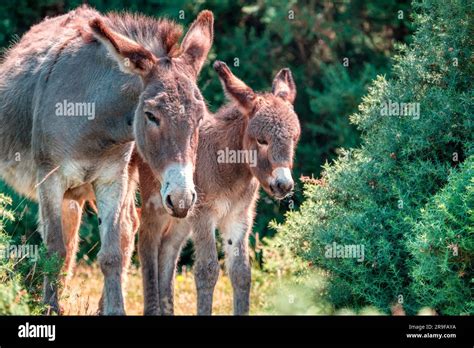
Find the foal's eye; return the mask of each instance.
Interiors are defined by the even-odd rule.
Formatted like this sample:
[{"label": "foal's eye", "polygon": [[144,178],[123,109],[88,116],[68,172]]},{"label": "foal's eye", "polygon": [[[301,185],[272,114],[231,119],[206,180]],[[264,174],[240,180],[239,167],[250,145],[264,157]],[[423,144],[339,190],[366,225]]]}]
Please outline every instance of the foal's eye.
[{"label": "foal's eye", "polygon": [[148,120],[158,126],[160,125],[160,121],[159,118],[156,117],[153,113],[149,112],[145,112],[145,114]]},{"label": "foal's eye", "polygon": [[263,145],[268,145],[268,142],[266,140],[262,139],[257,139],[257,143],[260,145],[265,146]]}]

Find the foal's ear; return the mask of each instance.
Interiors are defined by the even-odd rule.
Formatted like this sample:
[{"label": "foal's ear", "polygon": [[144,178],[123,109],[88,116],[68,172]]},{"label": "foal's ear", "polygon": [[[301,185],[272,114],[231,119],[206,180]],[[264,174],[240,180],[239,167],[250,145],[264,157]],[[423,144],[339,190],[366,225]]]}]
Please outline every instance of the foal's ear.
[{"label": "foal's ear", "polygon": [[213,66],[215,70],[218,74],[222,84],[225,92],[229,99],[237,101],[241,109],[247,114],[252,111],[256,101],[256,95],[254,91],[242,81],[235,76],[224,62],[220,61],[216,61]]},{"label": "foal's ear", "polygon": [[140,75],[144,77],[150,72],[157,59],[152,53],[134,41],[124,36],[109,29],[102,19],[98,18],[90,20],[89,24],[95,37],[103,44],[104,44],[113,57],[118,63],[121,70],[126,73]]},{"label": "foal's ear", "polygon": [[183,52],[182,57],[184,60],[191,68],[193,75],[197,78],[198,75],[207,57],[209,51],[212,46],[213,38],[213,25],[214,21],[213,12],[206,10],[200,12],[196,20],[192,24],[185,36],[182,42],[182,48]]},{"label": "foal's ear", "polygon": [[291,72],[289,68],[284,68],[279,71],[275,77],[272,86],[272,93],[277,96],[293,104],[296,97],[296,86]]}]

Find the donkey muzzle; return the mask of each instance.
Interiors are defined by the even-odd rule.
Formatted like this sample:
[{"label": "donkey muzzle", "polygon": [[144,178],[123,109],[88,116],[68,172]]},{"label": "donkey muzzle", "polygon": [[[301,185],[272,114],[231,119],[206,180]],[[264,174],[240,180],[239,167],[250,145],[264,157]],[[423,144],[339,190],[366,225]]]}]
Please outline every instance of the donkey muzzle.
[{"label": "donkey muzzle", "polygon": [[167,195],[165,198],[165,205],[168,212],[170,212],[173,217],[181,218],[185,218],[194,205],[196,198],[196,193],[194,189],[190,190],[183,190],[179,192],[175,192]]},{"label": "donkey muzzle", "polygon": [[293,190],[294,186],[294,182],[291,175],[289,168],[283,167],[277,167],[273,172],[273,180],[271,180],[269,184],[271,191],[275,198],[282,199],[289,195]]},{"label": "donkey muzzle", "polygon": [[184,218],[193,207],[197,196],[194,188],[193,175],[193,165],[187,164],[173,163],[166,168],[163,175],[163,182],[161,191],[161,195],[163,200],[163,204],[167,212],[171,215],[178,218]]}]

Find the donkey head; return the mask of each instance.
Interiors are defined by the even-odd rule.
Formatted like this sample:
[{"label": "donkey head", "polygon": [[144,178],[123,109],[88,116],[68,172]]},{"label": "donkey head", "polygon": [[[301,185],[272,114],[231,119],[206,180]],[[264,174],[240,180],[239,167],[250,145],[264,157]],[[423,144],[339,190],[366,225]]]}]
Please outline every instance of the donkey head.
[{"label": "donkey head", "polygon": [[148,163],[154,174],[161,184],[161,194],[164,206],[168,213],[176,217],[185,217],[196,200],[193,177],[198,141],[198,127],[203,116],[207,109],[202,96],[196,84],[197,77],[205,61],[213,41],[213,14],[209,11],[202,11],[187,33],[182,42],[181,48],[177,48],[177,42],[182,32],[174,28],[165,29],[162,38],[167,54],[163,57],[158,57],[140,44],[112,30],[100,19],[91,20],[90,25],[96,37],[104,44],[123,72],[140,76],[143,87],[135,113],[133,128],[138,150],[144,161]]},{"label": "donkey head", "polygon": [[226,93],[230,99],[235,101],[237,106],[241,112],[248,120],[244,135],[243,144],[245,150],[257,152],[257,163],[255,167],[250,166],[251,172],[259,181],[266,192],[278,199],[285,198],[293,189],[294,184],[291,174],[291,170],[293,163],[294,150],[300,135],[300,126],[298,118],[292,106],[296,96],[296,88],[290,69],[281,69],[274,79],[271,93],[256,93],[242,81],[235,77],[225,63],[216,61],[213,68],[217,71]]}]

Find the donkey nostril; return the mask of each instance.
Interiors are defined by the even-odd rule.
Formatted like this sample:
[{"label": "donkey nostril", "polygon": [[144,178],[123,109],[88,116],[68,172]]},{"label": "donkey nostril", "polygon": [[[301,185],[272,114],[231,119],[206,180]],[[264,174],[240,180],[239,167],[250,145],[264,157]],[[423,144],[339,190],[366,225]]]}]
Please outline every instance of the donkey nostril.
[{"label": "donkey nostril", "polygon": [[280,181],[277,182],[277,187],[279,191],[284,191],[285,189],[285,185]]},{"label": "donkey nostril", "polygon": [[171,197],[169,194],[166,198],[166,204],[169,208],[173,209],[174,207],[172,202]]},{"label": "donkey nostril", "polygon": [[195,192],[192,192],[192,203],[193,205],[196,201],[197,196]]},{"label": "donkey nostril", "polygon": [[278,181],[277,183],[277,187],[280,192],[288,192],[292,190],[293,188],[293,182],[286,182]]}]

